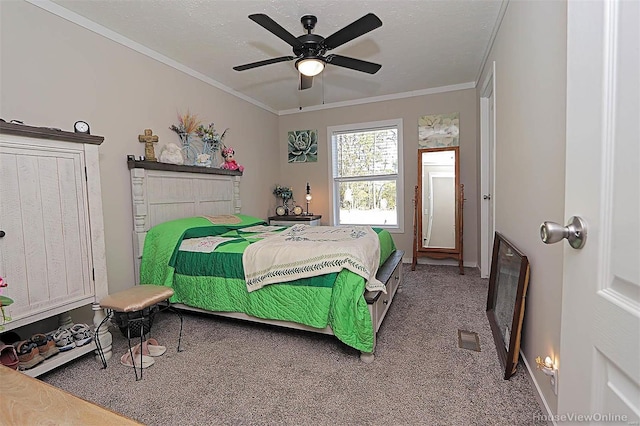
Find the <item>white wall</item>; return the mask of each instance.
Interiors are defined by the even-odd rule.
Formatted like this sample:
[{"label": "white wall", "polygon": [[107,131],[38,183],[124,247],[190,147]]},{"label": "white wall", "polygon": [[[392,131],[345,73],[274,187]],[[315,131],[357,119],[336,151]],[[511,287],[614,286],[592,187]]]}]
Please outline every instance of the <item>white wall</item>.
[{"label": "white wall", "polygon": [[159,146],[177,141],[177,135],[168,129],[170,125],[176,123],[176,113],[189,109],[207,123],[214,122],[219,130],[230,127],[225,143],[235,148],[238,162],[246,167],[241,185],[243,212],[266,218],[271,197],[271,186],[279,177],[277,140],[279,117],[194,78],[23,1],[0,1],[0,117],[6,120],[18,119],[29,125],[60,128],[69,131],[78,118],[89,122],[92,134],[104,136],[106,141],[99,147],[109,286],[111,292],[128,288],[134,284],[132,237],[133,226],[129,174],[126,163],[126,154],[144,155],[144,144],[138,143],[138,135],[150,127],[160,138]]},{"label": "white wall", "polygon": [[496,60],[496,166],[496,188],[494,193],[496,230],[503,234],[528,257],[531,269],[523,332],[522,349],[547,402],[553,413],[557,412],[557,397],[553,394],[548,377],[535,368],[535,356],[555,356],[559,355],[563,258],[563,244],[545,246],[539,238],[539,226],[545,219],[564,224],[565,128],[566,86],[566,3],[558,1],[526,1],[512,0],[509,4],[480,81],[484,81],[491,63]]}]

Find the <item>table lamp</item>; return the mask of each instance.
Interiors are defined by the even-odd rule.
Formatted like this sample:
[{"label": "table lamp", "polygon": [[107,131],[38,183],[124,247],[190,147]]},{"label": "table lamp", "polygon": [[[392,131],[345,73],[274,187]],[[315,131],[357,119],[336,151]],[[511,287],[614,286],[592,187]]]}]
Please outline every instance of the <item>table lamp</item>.
[{"label": "table lamp", "polygon": [[306,203],[306,211],[305,215],[311,215],[314,213],[310,213],[309,210],[309,204],[312,198],[312,196],[310,193],[310,187],[309,182],[307,182],[306,187],[306,197],[305,195]]}]

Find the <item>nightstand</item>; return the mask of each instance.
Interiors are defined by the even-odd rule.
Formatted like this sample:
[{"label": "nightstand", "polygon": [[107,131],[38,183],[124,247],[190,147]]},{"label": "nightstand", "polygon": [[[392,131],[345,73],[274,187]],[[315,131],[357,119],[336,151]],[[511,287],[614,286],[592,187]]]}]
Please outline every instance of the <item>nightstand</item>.
[{"label": "nightstand", "polygon": [[321,215],[284,215],[282,216],[272,216],[268,218],[270,226],[271,225],[291,226],[299,223],[308,225],[313,226],[319,226],[320,224]]}]

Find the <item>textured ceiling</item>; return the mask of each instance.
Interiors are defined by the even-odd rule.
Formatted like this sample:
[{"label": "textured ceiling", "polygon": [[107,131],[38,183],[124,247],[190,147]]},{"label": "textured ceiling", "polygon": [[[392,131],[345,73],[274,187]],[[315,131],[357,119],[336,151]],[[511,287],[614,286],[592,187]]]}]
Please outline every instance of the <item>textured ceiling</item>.
[{"label": "textured ceiling", "polygon": [[[376,1],[264,0],[219,1],[207,0],[55,0],[54,3],[73,13],[66,16],[70,20],[77,14],[97,24],[98,33],[104,27],[181,64],[213,81],[219,88],[240,93],[257,104],[282,113],[304,107],[349,102],[378,97],[387,98],[449,86],[474,84],[503,9],[503,0],[455,0],[441,1],[419,0]],[[297,91],[298,74],[293,61],[279,63],[241,72],[232,70],[232,66],[293,54],[288,44],[249,19],[248,14],[265,13],[296,37],[305,33],[299,18],[306,14],[316,15],[318,20],[314,33],[326,37],[369,12],[375,13],[384,22],[382,26],[329,52],[382,64],[382,69],[373,75],[335,66],[328,65],[323,73],[315,78],[313,88],[303,91]]]}]

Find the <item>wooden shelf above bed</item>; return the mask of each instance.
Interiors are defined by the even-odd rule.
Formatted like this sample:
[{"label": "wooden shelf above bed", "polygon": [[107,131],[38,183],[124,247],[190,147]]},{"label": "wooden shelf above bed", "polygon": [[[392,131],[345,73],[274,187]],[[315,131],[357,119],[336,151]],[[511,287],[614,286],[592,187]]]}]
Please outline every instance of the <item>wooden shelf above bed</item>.
[{"label": "wooden shelf above bed", "polygon": [[150,170],[159,170],[179,172],[196,173],[215,174],[222,175],[241,176],[244,174],[237,170],[230,170],[217,168],[171,164],[144,160],[145,161],[127,159],[128,169],[140,168]]}]

